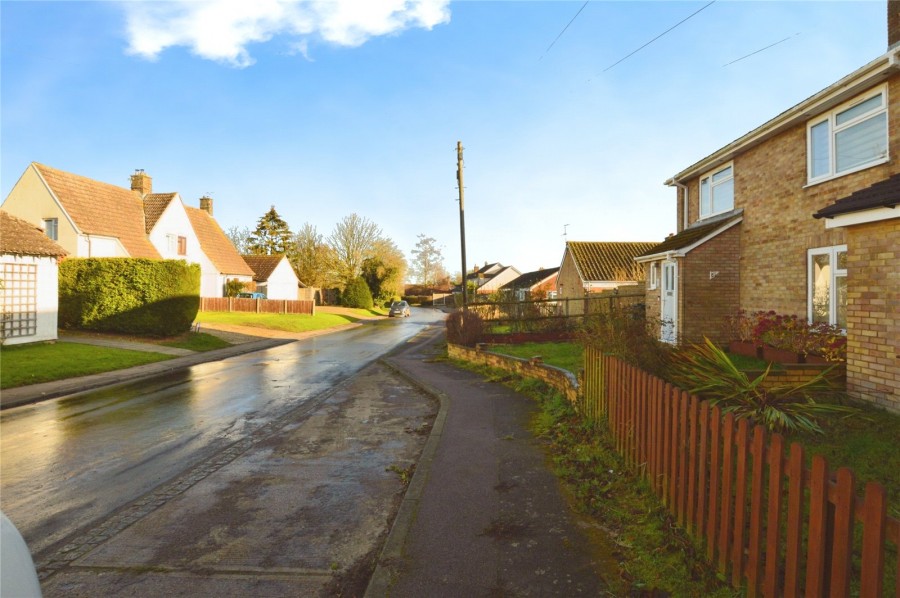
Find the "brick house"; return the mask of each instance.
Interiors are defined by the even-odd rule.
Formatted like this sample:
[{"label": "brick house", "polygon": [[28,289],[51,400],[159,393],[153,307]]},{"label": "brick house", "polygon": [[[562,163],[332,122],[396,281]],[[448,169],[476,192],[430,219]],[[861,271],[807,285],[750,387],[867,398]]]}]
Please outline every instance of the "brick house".
[{"label": "brick house", "polygon": [[183,259],[201,266],[201,297],[223,297],[225,280],[235,278],[245,282],[251,282],[253,273],[212,217],[212,199],[205,197],[200,200],[200,209],[186,206],[178,193],[152,193],[152,178],[140,170],[131,176],[130,189],[105,183],[40,164],[31,162],[2,204],[3,209],[14,215],[42,228],[47,236],[61,245],[71,257],[126,257],[156,259]]},{"label": "brick house", "polygon": [[900,314],[900,214],[897,210],[900,135],[900,2],[888,2],[889,49],[885,54],[670,178],[666,184],[677,188],[677,233],[636,258],[647,270],[648,287],[646,306],[648,317],[661,319],[660,337],[668,342],[699,341],[705,336],[723,344],[729,340],[724,318],[741,310],[766,310],[806,316],[810,322],[824,322],[845,328],[848,340],[848,390],[853,394],[900,411]]},{"label": "brick house", "polygon": [[[481,295],[487,295],[499,290],[502,286],[520,276],[521,274],[515,267],[509,266],[504,266],[499,263],[486,263],[481,267],[475,266],[472,272],[467,273],[466,280],[469,285],[474,285],[476,294]],[[461,293],[461,286],[457,285],[452,292],[455,293]]]},{"label": "brick house", "polygon": [[[624,286],[635,286],[643,283],[644,273],[640,267],[636,267],[634,259],[657,244],[653,242],[595,242],[567,241],[557,279],[557,298],[570,300],[583,299],[593,294],[614,290]],[[582,302],[570,301],[566,303],[567,314],[574,315],[584,313]]]},{"label": "brick house", "polygon": [[556,285],[559,268],[552,268],[548,269],[542,268],[536,271],[525,273],[500,287],[500,291],[507,291],[515,296],[515,300],[524,301],[528,299],[546,299],[556,295]]}]

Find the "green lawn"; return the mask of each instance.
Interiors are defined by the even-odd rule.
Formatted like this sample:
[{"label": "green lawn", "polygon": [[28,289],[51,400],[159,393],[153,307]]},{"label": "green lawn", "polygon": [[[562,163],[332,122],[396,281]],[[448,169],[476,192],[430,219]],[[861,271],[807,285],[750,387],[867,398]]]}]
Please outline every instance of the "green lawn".
[{"label": "green lawn", "polygon": [[12,388],[32,384],[70,378],[131,367],[171,359],[170,355],[118,349],[72,343],[41,343],[16,346],[5,346],[0,349],[0,389]]},{"label": "green lawn", "polygon": [[190,332],[183,335],[179,339],[158,343],[165,346],[185,349],[198,352],[203,352],[231,346],[230,343],[216,336],[206,333]]},{"label": "green lawn", "polygon": [[583,366],[582,359],[583,349],[580,344],[569,342],[549,342],[545,343],[528,343],[491,346],[490,351],[527,359],[536,356],[542,356],[544,363],[565,369],[576,374]]},{"label": "green lawn", "polygon": [[365,317],[371,317],[372,313],[367,310],[348,310],[344,313],[326,313],[318,309],[316,315],[278,314],[272,314],[240,312],[199,312],[196,318],[203,330],[203,323],[216,323],[254,327],[291,332],[302,332],[325,329],[355,322]]}]

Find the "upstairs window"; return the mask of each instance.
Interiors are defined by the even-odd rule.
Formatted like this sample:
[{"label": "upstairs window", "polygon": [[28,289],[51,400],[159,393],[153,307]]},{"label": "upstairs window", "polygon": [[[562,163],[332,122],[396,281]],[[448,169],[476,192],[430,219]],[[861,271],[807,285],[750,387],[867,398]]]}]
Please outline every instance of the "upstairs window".
[{"label": "upstairs window", "polygon": [[882,88],[869,93],[810,123],[808,127],[808,176],[811,183],[860,170],[888,160],[887,90]]},{"label": "upstairs window", "polygon": [[44,230],[47,237],[54,241],[58,241],[58,218],[49,218],[47,219],[43,219]]},{"label": "upstairs window", "polygon": [[700,179],[700,218],[704,218],[734,209],[734,190],[733,165],[728,165]]}]

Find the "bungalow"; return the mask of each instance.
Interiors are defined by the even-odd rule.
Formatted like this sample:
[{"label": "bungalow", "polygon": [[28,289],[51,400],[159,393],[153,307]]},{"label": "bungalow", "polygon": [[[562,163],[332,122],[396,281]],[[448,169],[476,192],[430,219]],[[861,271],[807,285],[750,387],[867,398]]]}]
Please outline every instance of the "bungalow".
[{"label": "bungalow", "polygon": [[500,287],[500,291],[507,291],[515,294],[516,300],[520,301],[524,301],[528,299],[546,299],[556,295],[557,276],[560,269],[559,267],[547,269],[542,268],[536,271],[526,273]]},{"label": "bungalow", "polygon": [[[656,244],[652,242],[589,242],[567,241],[557,279],[557,298],[562,299],[583,299],[592,294],[615,290],[624,286],[635,286],[642,283],[644,276],[642,269],[635,266],[634,258]],[[583,306],[578,302],[566,302],[567,313],[573,314],[583,313]]]},{"label": "bungalow", "polygon": [[244,260],[254,273],[253,279],[256,284],[257,291],[261,292],[269,299],[276,299],[295,300],[299,299],[299,288],[305,286],[299,280],[294,269],[287,258],[283,255],[242,255]]},{"label": "bungalow", "polygon": [[900,269],[900,212],[895,208],[900,198],[900,101],[900,2],[887,2],[889,51],[665,181],[676,189],[677,233],[641,254],[636,260],[646,268],[649,283],[646,306],[648,316],[662,321],[660,337],[667,342],[698,341],[705,336],[717,342],[729,341],[724,319],[743,311],[763,310],[805,316],[809,322],[834,325],[847,332],[847,384],[850,394],[900,411]]},{"label": "bungalow", "polygon": [[58,260],[68,253],[61,246],[47,237],[41,229],[0,209],[0,313],[0,343],[8,345],[53,340],[57,339],[58,307]]},{"label": "bungalow", "polygon": [[[475,294],[488,295],[498,290],[505,284],[522,275],[517,269],[511,266],[504,266],[499,263],[486,263],[480,268],[476,265],[471,272],[466,275],[467,284],[475,287]],[[458,284],[453,290],[455,294],[461,292],[461,288]]]},{"label": "bungalow", "polygon": [[[224,296],[224,280],[234,278],[249,282],[253,273],[212,218],[212,199],[204,197],[200,199],[201,209],[206,212],[211,223],[202,218],[193,218],[178,193],[152,193],[152,179],[141,170],[131,176],[131,189],[97,181],[36,163],[30,163],[1,206],[10,213],[41,227],[49,238],[56,241],[73,257],[128,257],[158,259],[181,259],[201,265],[201,296]],[[202,234],[197,227],[216,230]]]}]

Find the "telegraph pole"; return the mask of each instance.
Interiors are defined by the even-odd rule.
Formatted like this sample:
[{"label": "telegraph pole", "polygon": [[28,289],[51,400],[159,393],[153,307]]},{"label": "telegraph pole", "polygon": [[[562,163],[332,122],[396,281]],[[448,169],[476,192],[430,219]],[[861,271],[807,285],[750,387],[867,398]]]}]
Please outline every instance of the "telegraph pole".
[{"label": "telegraph pole", "polygon": [[467,265],[466,254],[465,231],[464,208],[464,195],[463,172],[464,163],[463,160],[463,148],[459,140],[457,144],[458,163],[457,174],[459,193],[460,228],[462,269],[461,272],[462,280],[461,284],[462,290],[463,310],[467,312]]}]

